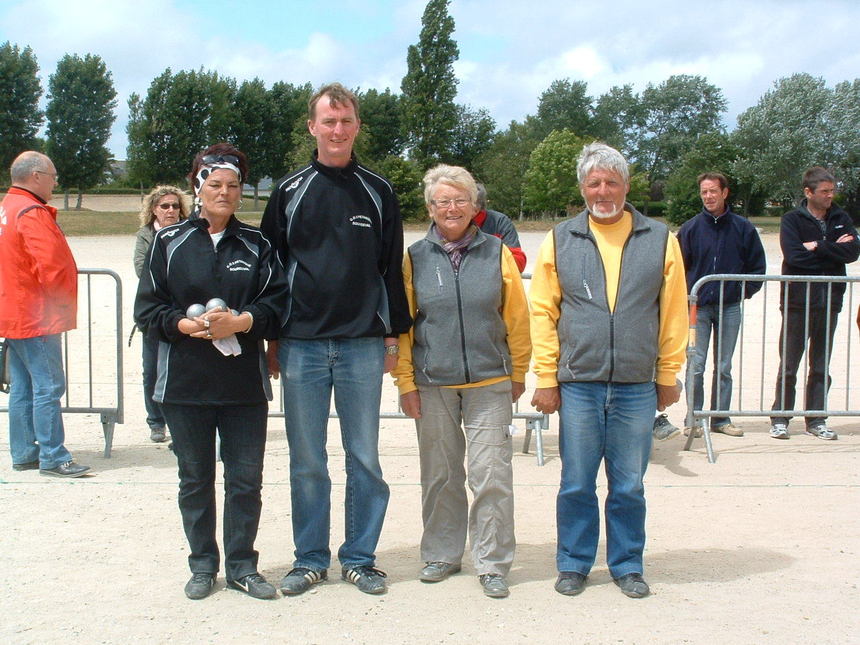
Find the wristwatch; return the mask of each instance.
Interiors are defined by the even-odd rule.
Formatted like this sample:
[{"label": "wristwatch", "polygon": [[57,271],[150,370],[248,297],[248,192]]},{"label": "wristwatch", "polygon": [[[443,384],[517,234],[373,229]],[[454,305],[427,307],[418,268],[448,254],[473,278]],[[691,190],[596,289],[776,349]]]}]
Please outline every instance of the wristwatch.
[{"label": "wristwatch", "polygon": [[394,356],[399,354],[399,345],[395,344],[393,345],[389,345],[385,346],[385,354],[390,356]]}]

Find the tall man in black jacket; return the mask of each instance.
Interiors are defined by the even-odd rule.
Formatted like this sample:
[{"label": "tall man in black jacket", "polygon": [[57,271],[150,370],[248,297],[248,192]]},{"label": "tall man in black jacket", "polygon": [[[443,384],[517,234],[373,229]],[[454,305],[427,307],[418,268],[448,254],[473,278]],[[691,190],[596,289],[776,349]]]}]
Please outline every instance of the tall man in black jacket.
[{"label": "tall man in black jacket", "polygon": [[[783,322],[779,343],[780,361],[772,410],[793,410],[795,403],[796,372],[809,341],[809,366],[805,392],[805,410],[823,410],[830,381],[828,369],[837,319],[842,306],[846,283],[810,284],[807,299],[807,283],[790,283],[787,290],[781,289],[780,293]],[[844,210],[832,204],[835,186],[835,177],[822,167],[812,167],[803,174],[803,188],[805,197],[798,208],[783,214],[780,228],[780,242],[783,255],[782,274],[787,275],[846,275],[846,264],[856,261],[860,255],[860,245],[850,217]],[[837,438],[837,434],[826,426],[826,417],[806,417],[806,432],[821,439],[832,440]],[[788,416],[772,416],[771,438],[788,439]]]},{"label": "tall man in black jacket", "polygon": [[358,102],[354,94],[336,82],[323,87],[310,99],[308,129],[318,142],[311,163],[279,180],[271,195],[260,227],[273,244],[289,278],[290,292],[285,306],[286,318],[278,343],[269,346],[270,369],[283,375],[285,425],[289,444],[293,535],[295,547],[295,564],[279,586],[285,595],[299,594],[326,578],[331,556],[329,542],[331,481],[328,473],[326,447],[327,425],[332,389],[339,418],[345,454],[345,539],[338,552],[343,578],[369,594],[385,592],[385,574],[375,567],[375,552],[389,498],[389,489],[382,476],[378,453],[379,412],[382,376],[397,364],[398,337],[411,326],[402,275],[403,232],[398,203],[389,181],[358,164],[352,152],[360,126]]}]

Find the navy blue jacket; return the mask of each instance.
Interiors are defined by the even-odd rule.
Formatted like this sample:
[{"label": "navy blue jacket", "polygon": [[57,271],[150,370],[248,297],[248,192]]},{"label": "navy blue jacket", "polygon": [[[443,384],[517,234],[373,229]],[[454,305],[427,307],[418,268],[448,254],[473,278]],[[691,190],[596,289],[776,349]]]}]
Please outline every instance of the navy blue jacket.
[{"label": "navy blue jacket", "polygon": [[[799,207],[782,215],[780,227],[780,243],[783,255],[782,271],[783,275],[821,275],[846,276],[846,264],[856,261],[860,255],[860,243],[850,217],[846,212],[834,204],[825,215],[823,231],[821,224],[807,209],[807,200],[803,199]],[[794,283],[789,285],[789,309],[801,309],[805,307],[807,283]],[[824,309],[827,302],[827,283],[810,285],[810,307]],[[834,283],[831,288],[831,311],[841,311],[843,296],[847,283]],[[818,241],[816,249],[812,251],[806,250],[803,242]],[[843,234],[853,235],[852,242],[836,243]],[[784,291],[780,289],[781,305],[783,305]]]},{"label": "navy blue jacket", "polygon": [[[722,273],[739,274],[764,274],[766,270],[765,253],[759,234],[747,219],[728,209],[722,216],[715,217],[705,209],[683,224],[677,234],[685,266],[688,294],[693,285],[703,276]],[[708,282],[698,292],[698,305],[718,304],[720,300],[720,282]],[[725,282],[723,293],[723,304],[738,303],[741,299],[741,282]],[[761,289],[762,282],[745,282],[744,297],[749,298]]]}]

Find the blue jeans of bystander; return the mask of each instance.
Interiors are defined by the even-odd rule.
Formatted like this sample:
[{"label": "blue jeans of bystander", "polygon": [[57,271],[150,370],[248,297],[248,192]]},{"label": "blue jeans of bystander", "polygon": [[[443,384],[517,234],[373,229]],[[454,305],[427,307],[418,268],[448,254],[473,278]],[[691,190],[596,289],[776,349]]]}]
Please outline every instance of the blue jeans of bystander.
[{"label": "blue jeans of bystander", "polygon": [[[741,312],[740,303],[723,303],[721,318],[719,304],[704,305],[697,308],[696,341],[694,356],[691,365],[694,377],[694,410],[702,411],[704,402],[704,375],[709,345],[712,341],[713,371],[710,394],[710,410],[727,410],[731,408],[732,388],[732,361],[741,323]],[[719,427],[731,423],[730,417],[713,417],[711,421],[712,427]]]}]

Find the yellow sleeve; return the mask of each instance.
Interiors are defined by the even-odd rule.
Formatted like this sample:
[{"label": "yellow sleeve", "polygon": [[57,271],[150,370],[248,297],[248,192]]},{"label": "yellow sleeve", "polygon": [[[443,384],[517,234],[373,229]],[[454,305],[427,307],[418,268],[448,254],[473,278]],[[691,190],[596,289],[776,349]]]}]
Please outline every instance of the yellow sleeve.
[{"label": "yellow sleeve", "polygon": [[674,385],[676,377],[684,362],[688,336],[688,313],[686,283],[683,259],[676,235],[669,234],[664,264],[664,279],[660,294],[660,315],[656,382],[661,385]]},{"label": "yellow sleeve", "polygon": [[[414,340],[414,323],[409,331],[400,335],[399,342],[398,362],[392,373],[395,383],[401,395],[418,389],[414,381],[414,371],[412,359],[412,348]],[[414,321],[417,313],[417,308],[412,278],[412,270],[411,257],[407,251],[403,258],[402,271],[409,312]]]},{"label": "yellow sleeve", "polygon": [[529,313],[527,301],[519,270],[515,260],[507,246],[502,245],[502,261],[501,265],[503,285],[503,294],[502,317],[506,326],[508,347],[512,358],[512,380],[524,384],[531,354],[531,342],[529,334]]},{"label": "yellow sleeve", "polygon": [[557,326],[560,314],[561,290],[555,264],[554,233],[550,231],[541,245],[535,263],[529,294],[531,309],[531,334],[533,354],[533,370],[538,377],[537,388],[557,387],[557,372],[560,353]]}]

